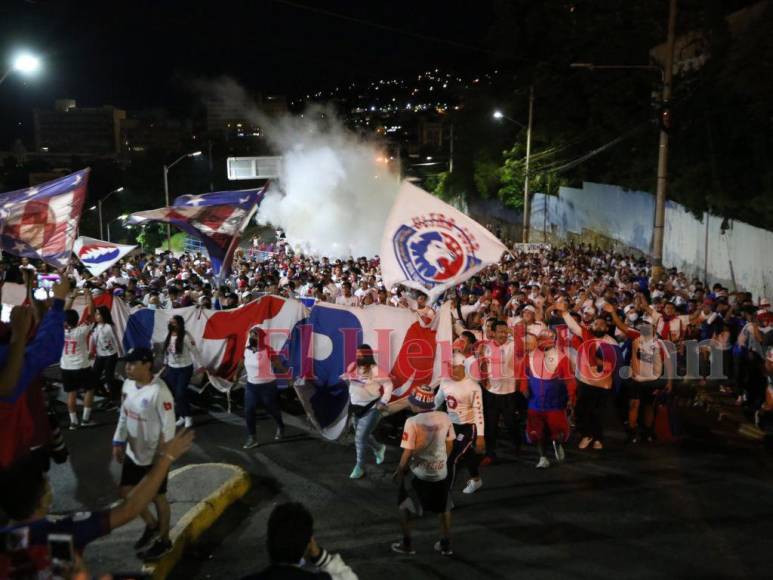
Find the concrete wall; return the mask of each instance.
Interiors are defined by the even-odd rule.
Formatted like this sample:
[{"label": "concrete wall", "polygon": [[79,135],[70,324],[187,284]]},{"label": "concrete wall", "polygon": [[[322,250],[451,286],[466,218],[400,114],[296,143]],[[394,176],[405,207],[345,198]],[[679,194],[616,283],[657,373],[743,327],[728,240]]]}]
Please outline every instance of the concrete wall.
[{"label": "concrete wall", "polygon": [[[723,218],[712,215],[699,220],[679,204],[667,202],[664,248],[664,263],[706,280],[711,284],[719,282],[730,287],[753,292],[755,299],[762,296],[773,297],[773,232],[754,227],[742,222],[729,220],[729,227],[723,234],[721,228]],[[584,183],[582,189],[562,187],[557,197],[534,194],[530,222],[532,230],[531,241],[542,241],[545,229],[548,241],[576,239],[618,249],[630,248],[646,254],[651,251],[655,201],[651,194],[603,184]],[[705,240],[708,227],[708,246]]]}]

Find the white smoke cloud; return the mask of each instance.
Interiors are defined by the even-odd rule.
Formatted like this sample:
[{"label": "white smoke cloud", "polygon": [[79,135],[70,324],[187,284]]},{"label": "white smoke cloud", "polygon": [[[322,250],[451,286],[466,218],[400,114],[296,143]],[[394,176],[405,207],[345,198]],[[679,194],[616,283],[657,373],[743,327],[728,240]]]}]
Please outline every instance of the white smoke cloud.
[{"label": "white smoke cloud", "polygon": [[309,107],[301,117],[287,116],[277,119],[264,116],[240,86],[231,79],[222,79],[216,82],[197,83],[199,90],[215,91],[221,98],[244,109],[246,118],[260,125],[273,148],[283,159],[279,183],[274,184],[264,199],[258,213],[258,223],[282,227],[292,247],[298,247],[305,253],[335,257],[358,256],[372,256],[378,254],[384,225],[399,188],[398,174],[390,171],[386,152],[374,141],[366,140],[344,127],[331,110],[320,107]]}]

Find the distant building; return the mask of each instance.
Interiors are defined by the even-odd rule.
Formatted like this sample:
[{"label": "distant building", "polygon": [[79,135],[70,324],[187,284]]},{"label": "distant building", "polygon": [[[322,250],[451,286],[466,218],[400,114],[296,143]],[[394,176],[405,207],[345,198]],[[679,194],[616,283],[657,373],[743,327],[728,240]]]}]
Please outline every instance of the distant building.
[{"label": "distant building", "polygon": [[260,115],[264,114],[269,117],[278,116],[288,112],[288,106],[286,97],[278,95],[266,95],[258,92],[248,95],[248,101],[228,98],[219,94],[211,94],[204,97],[203,102],[201,129],[209,136],[228,140],[235,139],[263,137],[263,131],[260,125]]},{"label": "distant building", "polygon": [[118,157],[122,151],[121,128],[126,116],[125,111],[109,105],[97,108],[78,108],[75,99],[61,99],[56,101],[54,110],[45,110],[35,109],[33,114],[35,153],[43,157],[69,156]]},{"label": "distant building", "polygon": [[122,124],[122,145],[124,150],[131,154],[141,154],[150,150],[173,152],[180,151],[186,143],[192,139],[192,127],[190,122],[168,118],[163,111],[155,110],[130,112]]}]

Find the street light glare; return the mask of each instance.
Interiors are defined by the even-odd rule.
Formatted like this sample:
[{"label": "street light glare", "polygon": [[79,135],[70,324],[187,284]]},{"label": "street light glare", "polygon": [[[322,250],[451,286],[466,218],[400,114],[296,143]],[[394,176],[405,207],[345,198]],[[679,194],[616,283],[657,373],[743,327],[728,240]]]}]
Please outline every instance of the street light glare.
[{"label": "street light glare", "polygon": [[41,66],[40,58],[28,53],[23,53],[16,56],[13,62],[13,69],[19,72],[27,74],[37,72]]},{"label": "street light glare", "polygon": [[97,209],[97,205],[94,205],[90,207],[89,210],[92,211],[96,209]]},{"label": "street light glare", "polygon": [[199,150],[191,153],[187,156],[192,157],[197,157],[201,155],[202,155],[202,151]]},{"label": "street light glare", "polygon": [[119,193],[123,191],[124,191],[124,187],[120,187],[116,189],[115,192]]},{"label": "street light glare", "polygon": [[503,114],[500,110],[495,110],[493,113],[493,118],[498,120],[503,118],[504,115]]}]

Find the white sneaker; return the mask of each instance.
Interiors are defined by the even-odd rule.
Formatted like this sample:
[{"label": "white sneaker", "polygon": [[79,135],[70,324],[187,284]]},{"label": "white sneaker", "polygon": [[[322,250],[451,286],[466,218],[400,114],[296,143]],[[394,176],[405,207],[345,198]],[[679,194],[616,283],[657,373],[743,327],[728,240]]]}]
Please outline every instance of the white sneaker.
[{"label": "white sneaker", "polygon": [[550,467],[550,462],[545,456],[541,457],[537,465],[536,466],[537,469],[545,469]]},{"label": "white sneaker", "polygon": [[176,426],[178,427],[182,427],[184,425],[185,421],[185,417],[179,417],[176,422]]},{"label": "white sneaker", "polygon": [[562,463],[565,459],[565,451],[561,443],[557,441],[553,441],[553,446],[554,452],[557,462]]},{"label": "white sneaker", "polygon": [[481,479],[476,480],[471,478],[467,483],[462,492],[465,494],[472,494],[481,488],[483,484]]},{"label": "white sneaker", "polygon": [[193,421],[192,417],[185,417],[184,420],[184,426],[187,430],[187,428],[192,428],[193,426]]}]

